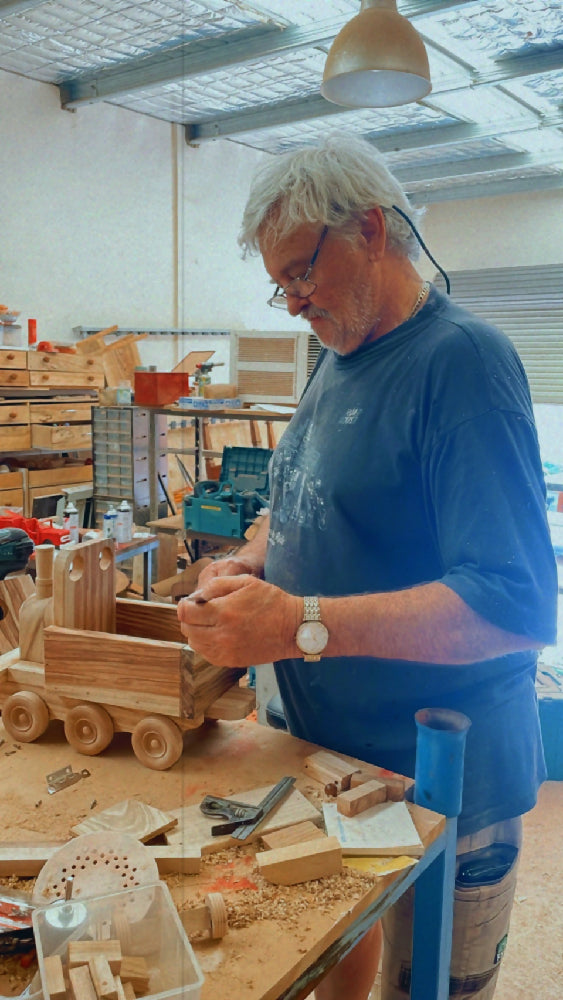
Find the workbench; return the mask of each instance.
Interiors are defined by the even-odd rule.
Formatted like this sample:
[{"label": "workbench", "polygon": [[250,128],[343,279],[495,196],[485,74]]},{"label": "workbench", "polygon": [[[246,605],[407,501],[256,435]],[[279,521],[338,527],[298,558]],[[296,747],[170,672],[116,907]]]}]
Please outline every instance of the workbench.
[{"label": "workbench", "polygon": [[[254,854],[260,842],[206,857],[199,875],[165,875],[175,899],[200,903],[208,891],[222,891],[229,910],[229,931],[223,939],[192,942],[206,978],[201,1000],[302,1000],[331,965],[346,953],[380,914],[416,880],[418,897],[425,900],[424,961],[413,967],[413,991],[422,974],[423,992],[412,992],[413,1000],[442,1000],[437,983],[436,944],[451,931],[451,918],[436,911],[436,900],[448,897],[448,877],[444,880],[444,861],[452,846],[450,819],[416,806],[418,830],[426,852],[412,868],[378,878],[370,876],[369,884],[352,889],[344,876],[333,876],[343,887],[325,897],[318,881],[288,887],[270,886],[279,903],[276,916],[266,919],[232,920],[240,898],[256,895],[240,889],[255,886]],[[44,736],[35,743],[14,745],[0,724],[0,776],[3,810],[2,844],[17,842],[21,845],[71,838],[70,828],[93,812],[132,797],[165,810],[200,802],[205,794],[234,795],[278,781],[284,775],[297,776],[297,787],[313,803],[321,787],[303,771],[304,759],[319,748],[249,720],[208,724],[187,736],[183,757],[169,772],[147,771],[134,757],[127,734],[117,734],[109,748],[100,756],[84,758],[65,742],[60,722],[52,722]],[[86,766],[91,775],[53,795],[47,794],[46,775],[68,765],[77,772]],[[6,989],[0,977],[0,993]]]}]

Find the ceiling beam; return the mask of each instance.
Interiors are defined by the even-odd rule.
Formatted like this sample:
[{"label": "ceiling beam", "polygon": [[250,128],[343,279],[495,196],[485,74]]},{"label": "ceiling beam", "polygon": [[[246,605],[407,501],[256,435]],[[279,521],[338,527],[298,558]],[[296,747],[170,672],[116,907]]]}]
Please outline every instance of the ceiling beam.
[{"label": "ceiling beam", "polygon": [[[319,22],[303,27],[292,25],[281,27],[272,24],[225,34],[219,41],[217,38],[186,42],[173,48],[162,49],[139,59],[127,60],[117,66],[63,81],[59,87],[62,107],[67,109],[112,98],[152,86],[187,79],[191,76],[208,73],[236,64],[243,64],[301,48],[329,45],[348,19],[345,15],[338,18]],[[409,0],[401,6],[401,13],[412,18],[433,12],[462,6],[470,0]],[[36,5],[44,0],[0,0],[0,17],[3,4],[8,9],[18,2]]]},{"label": "ceiling beam", "polygon": [[510,179],[487,179],[480,182],[442,188],[426,192],[422,191],[409,192],[409,202],[417,207],[445,201],[460,201],[469,199],[500,196],[560,189],[563,188],[563,174],[559,175],[550,174],[542,177],[537,175]]},{"label": "ceiling beam", "polygon": [[[187,142],[200,142],[210,139],[223,138],[239,134],[329,115],[346,113],[347,109],[327,101],[317,93],[304,98],[263,105],[200,122],[186,123]],[[550,52],[510,57],[489,72],[476,75],[471,84],[471,90],[483,86],[489,86],[531,75],[563,69],[563,46]],[[446,95],[466,88],[465,82],[460,82],[459,87],[433,91],[428,101],[433,108],[441,94]],[[427,102],[421,101],[423,107]]]},{"label": "ceiling beam", "polygon": [[10,16],[19,14],[37,8],[45,3],[45,0],[0,0],[0,20]]},{"label": "ceiling beam", "polygon": [[403,167],[394,167],[393,175],[404,184],[447,179],[463,176],[497,173],[501,171],[516,170],[523,170],[533,167],[546,167],[550,165],[561,166],[561,150],[551,156],[539,157],[535,154],[530,152],[506,153],[499,151],[497,155],[469,157],[462,160],[454,160],[434,164]]}]

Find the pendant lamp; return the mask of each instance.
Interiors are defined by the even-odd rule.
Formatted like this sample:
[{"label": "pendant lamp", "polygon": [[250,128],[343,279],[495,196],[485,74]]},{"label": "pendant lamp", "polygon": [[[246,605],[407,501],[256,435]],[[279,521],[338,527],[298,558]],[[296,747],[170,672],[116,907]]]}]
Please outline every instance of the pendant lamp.
[{"label": "pendant lamp", "polygon": [[348,107],[387,107],[406,104],[424,98],[431,90],[428,58],[422,38],[409,21],[397,12],[396,0],[362,0],[360,13],[347,23],[335,38],[327,56],[321,88],[322,95],[330,102]]}]

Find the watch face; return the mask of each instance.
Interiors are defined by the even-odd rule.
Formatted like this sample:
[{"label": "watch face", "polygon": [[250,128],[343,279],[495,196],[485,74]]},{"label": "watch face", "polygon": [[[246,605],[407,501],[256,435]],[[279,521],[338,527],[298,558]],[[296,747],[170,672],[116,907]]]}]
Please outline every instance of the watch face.
[{"label": "watch face", "polygon": [[326,628],[321,622],[315,621],[308,621],[302,623],[299,627],[296,634],[296,641],[299,648],[304,654],[317,654],[322,652],[327,645],[329,636]]}]

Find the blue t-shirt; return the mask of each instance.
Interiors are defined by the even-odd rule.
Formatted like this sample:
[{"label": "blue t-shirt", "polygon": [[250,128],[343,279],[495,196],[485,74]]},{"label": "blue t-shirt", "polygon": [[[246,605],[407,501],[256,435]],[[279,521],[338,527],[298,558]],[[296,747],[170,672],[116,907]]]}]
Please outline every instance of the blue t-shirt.
[{"label": "blue t-shirt", "polygon": [[[372,343],[344,357],[328,351],[275,451],[271,475],[271,522],[265,570],[266,579],[293,594],[331,596],[394,591],[437,580],[454,590],[473,610],[497,626],[547,644],[555,640],[557,574],[546,517],[545,488],[526,374],[510,341],[432,288],[425,307],[411,320]],[[295,736],[413,776],[416,738],[414,715],[419,708],[443,706],[466,713],[472,721],[466,748],[463,807],[458,826],[460,835],[531,809],[545,774],[535,695],[536,654],[527,651],[469,665],[441,665],[365,657],[322,658],[318,664],[286,659],[275,666],[289,729]]]}]

